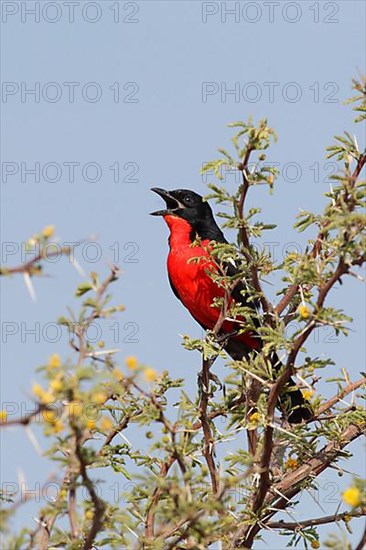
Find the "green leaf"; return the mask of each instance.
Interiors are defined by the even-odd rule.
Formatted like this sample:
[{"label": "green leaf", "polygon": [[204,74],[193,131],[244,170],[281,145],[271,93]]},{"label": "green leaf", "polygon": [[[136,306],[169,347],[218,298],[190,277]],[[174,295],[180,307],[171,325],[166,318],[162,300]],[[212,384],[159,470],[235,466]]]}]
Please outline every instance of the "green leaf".
[{"label": "green leaf", "polygon": [[80,284],[79,284],[76,291],[75,295],[78,297],[82,296],[84,294],[93,288],[89,282],[84,282]]}]

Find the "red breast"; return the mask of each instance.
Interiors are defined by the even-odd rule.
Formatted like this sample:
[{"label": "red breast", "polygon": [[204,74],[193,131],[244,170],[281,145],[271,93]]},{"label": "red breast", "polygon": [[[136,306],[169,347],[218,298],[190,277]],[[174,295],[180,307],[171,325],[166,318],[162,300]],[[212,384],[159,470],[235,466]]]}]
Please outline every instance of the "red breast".
[{"label": "red breast", "polygon": [[[170,247],[167,263],[169,277],[182,302],[196,320],[205,327],[213,329],[220,315],[220,308],[212,306],[215,298],[223,298],[225,293],[224,289],[214,282],[208,273],[210,271],[217,271],[217,267],[211,259],[208,250],[209,240],[203,240],[197,245],[192,245],[192,228],[186,220],[172,215],[166,215],[164,218],[171,232],[169,241]],[[258,341],[249,332],[236,337],[250,347],[258,348]],[[237,323],[230,321],[225,321],[222,327],[223,332],[233,332],[239,328]]]}]

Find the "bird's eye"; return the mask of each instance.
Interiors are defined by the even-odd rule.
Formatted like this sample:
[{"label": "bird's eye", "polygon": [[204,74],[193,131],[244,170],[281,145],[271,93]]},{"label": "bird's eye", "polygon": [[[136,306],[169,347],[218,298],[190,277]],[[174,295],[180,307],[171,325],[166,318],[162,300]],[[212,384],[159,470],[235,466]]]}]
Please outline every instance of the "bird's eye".
[{"label": "bird's eye", "polygon": [[184,202],[187,204],[191,203],[191,198],[188,196],[187,195],[184,199]]}]

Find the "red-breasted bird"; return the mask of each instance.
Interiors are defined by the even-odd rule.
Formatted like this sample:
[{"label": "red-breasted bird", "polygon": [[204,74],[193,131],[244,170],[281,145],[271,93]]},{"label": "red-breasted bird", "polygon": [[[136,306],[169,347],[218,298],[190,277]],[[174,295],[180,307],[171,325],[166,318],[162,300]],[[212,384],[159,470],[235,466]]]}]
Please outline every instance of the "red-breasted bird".
[{"label": "red-breasted bird", "polygon": [[[174,293],[198,323],[206,330],[213,330],[220,314],[220,308],[212,306],[215,299],[224,297],[225,289],[210,277],[209,271],[217,271],[217,265],[210,255],[209,242],[228,243],[215,220],[210,205],[198,194],[190,190],[181,189],[170,191],[158,188],[151,189],[163,198],[167,208],[151,213],[155,216],[163,216],[170,230],[169,245],[170,249],[167,262],[169,282]],[[221,327],[220,335],[230,334],[224,345],[225,349],[234,360],[246,359],[251,351],[260,351],[262,347],[261,337],[253,330],[237,334],[242,320],[238,316],[237,320],[225,320]],[[279,400],[279,407],[286,415],[289,423],[299,423],[312,417],[311,408],[291,378],[285,393]],[[256,307],[253,303],[246,300],[245,295],[249,291],[244,282],[240,282],[232,292],[231,299],[240,305]],[[272,354],[271,360],[274,370],[279,371],[282,366],[276,354]],[[232,276],[237,272],[235,266],[230,264],[227,271],[228,275]],[[253,327],[258,326],[258,320],[253,308]],[[189,261],[199,257],[203,259],[200,261]],[[197,246],[192,246],[193,241],[197,241]]]}]

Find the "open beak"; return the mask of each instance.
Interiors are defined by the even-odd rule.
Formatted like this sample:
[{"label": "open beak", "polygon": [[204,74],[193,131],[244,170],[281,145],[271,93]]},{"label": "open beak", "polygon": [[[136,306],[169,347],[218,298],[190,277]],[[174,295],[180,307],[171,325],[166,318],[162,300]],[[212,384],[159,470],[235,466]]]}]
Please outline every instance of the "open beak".
[{"label": "open beak", "polygon": [[170,192],[160,188],[153,188],[150,190],[156,193],[163,198],[166,204],[166,209],[157,211],[151,213],[151,215],[158,216],[162,216],[170,214],[174,214],[175,211],[179,209],[185,208],[185,206],[177,199]]}]

